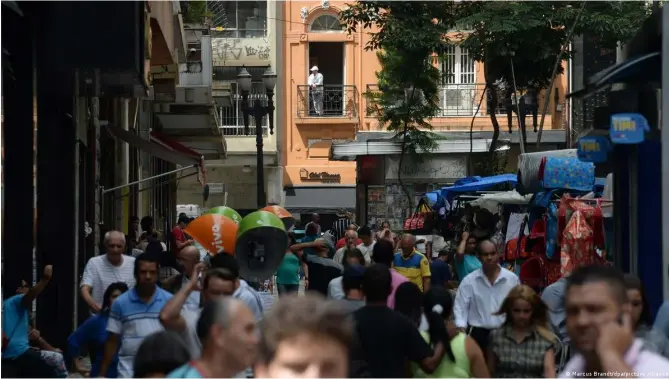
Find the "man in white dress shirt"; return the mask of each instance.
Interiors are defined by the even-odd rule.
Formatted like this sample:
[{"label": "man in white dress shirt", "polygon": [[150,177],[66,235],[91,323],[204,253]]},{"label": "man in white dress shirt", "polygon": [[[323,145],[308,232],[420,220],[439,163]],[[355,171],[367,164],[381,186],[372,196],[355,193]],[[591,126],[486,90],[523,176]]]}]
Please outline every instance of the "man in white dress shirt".
[{"label": "man in white dress shirt", "polygon": [[313,66],[310,71],[311,73],[308,78],[308,85],[309,85],[315,113],[319,116],[323,116],[323,100],[324,102],[323,84],[324,78],[322,74],[318,72],[318,66]]},{"label": "man in white dress shirt", "polygon": [[501,326],[504,321],[504,316],[497,316],[493,314],[498,312],[504,300],[512,289],[520,284],[519,278],[512,272],[500,266],[498,262],[499,258],[495,244],[489,240],[484,240],[479,243],[477,250],[478,257],[482,262],[482,267],[466,276],[459,285],[454,306],[454,314],[456,327],[463,329],[478,343],[482,350],[486,351],[490,331]]}]

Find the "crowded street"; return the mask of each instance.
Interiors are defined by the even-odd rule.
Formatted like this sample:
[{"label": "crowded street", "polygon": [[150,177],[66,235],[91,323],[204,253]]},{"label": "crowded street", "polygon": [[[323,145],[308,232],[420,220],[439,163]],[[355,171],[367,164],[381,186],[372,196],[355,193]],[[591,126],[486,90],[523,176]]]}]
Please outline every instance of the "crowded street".
[{"label": "crowded street", "polygon": [[2,238],[2,378],[470,378],[669,377],[669,116],[669,97],[661,94],[669,84],[669,9],[664,2],[419,1],[399,2],[304,0],[151,0],[111,2],[2,2]]}]

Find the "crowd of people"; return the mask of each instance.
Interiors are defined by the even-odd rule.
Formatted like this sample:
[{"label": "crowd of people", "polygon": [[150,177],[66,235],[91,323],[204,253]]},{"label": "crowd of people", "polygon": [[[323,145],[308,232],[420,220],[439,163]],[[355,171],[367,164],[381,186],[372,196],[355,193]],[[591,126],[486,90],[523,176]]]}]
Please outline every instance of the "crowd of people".
[{"label": "crowd of people", "polygon": [[[88,377],[170,377],[174,378],[245,377],[431,377],[435,378],[546,377],[583,375],[618,376],[669,376],[668,306],[661,308],[654,325],[640,280],[609,265],[580,266],[569,275],[538,293],[500,265],[495,243],[485,238],[472,241],[466,235],[458,254],[473,254],[482,263],[480,268],[460,277],[456,289],[453,256],[440,252],[424,255],[420,250],[421,238],[407,234],[398,237],[386,227],[377,233],[350,223],[338,231],[321,232],[317,221],[307,224],[306,237],[299,241],[289,234],[289,246],[276,273],[277,303],[267,312],[257,291],[241,277],[237,260],[229,254],[218,254],[205,261],[187,237],[173,248],[178,273],[167,277],[160,271],[166,255],[160,240],[149,238],[139,252],[128,253],[126,234],[113,230],[104,235],[105,254],[88,260],[81,283],[81,296],[90,307],[91,317],[73,332],[64,351],[51,347],[32,326],[29,314],[34,300],[48,284],[54,269],[46,265],[41,280],[31,287],[23,282],[16,295],[2,302],[3,377],[67,377],[66,366]],[[85,353],[91,357],[91,368],[82,363]]]}]

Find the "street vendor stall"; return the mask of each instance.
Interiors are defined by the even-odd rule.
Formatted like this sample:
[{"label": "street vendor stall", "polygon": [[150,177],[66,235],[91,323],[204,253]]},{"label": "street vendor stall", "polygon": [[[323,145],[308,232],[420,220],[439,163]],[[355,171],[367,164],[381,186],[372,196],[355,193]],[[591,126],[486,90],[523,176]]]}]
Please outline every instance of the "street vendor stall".
[{"label": "street vendor stall", "polygon": [[655,313],[663,301],[669,294],[669,280],[667,269],[669,262],[669,238],[665,237],[669,222],[669,202],[663,194],[669,193],[669,138],[666,131],[669,127],[669,96],[662,96],[662,87],[669,86],[669,66],[666,62],[669,51],[669,44],[663,41],[663,32],[669,28],[669,6],[656,9],[633,38],[624,45],[624,51],[619,63],[592,76],[584,89],[568,96],[589,97],[605,89],[612,88],[606,95],[608,105],[597,110],[595,119],[590,129],[583,132],[577,142],[578,154],[583,161],[593,162],[601,165],[610,164],[613,172],[613,212],[615,221],[614,261],[618,267],[641,278],[645,287],[655,289],[647,292],[651,315]]}]

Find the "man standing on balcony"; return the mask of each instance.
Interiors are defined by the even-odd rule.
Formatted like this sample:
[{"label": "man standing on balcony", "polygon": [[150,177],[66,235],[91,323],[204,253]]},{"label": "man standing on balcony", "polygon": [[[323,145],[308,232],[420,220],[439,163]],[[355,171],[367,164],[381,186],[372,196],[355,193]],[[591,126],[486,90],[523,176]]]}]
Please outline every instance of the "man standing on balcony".
[{"label": "man standing on balcony", "polygon": [[308,78],[308,84],[310,88],[311,96],[313,103],[315,113],[319,116],[323,116],[323,102],[324,98],[323,87],[323,81],[324,79],[322,74],[318,72],[318,66],[314,66],[310,69],[311,73]]}]

